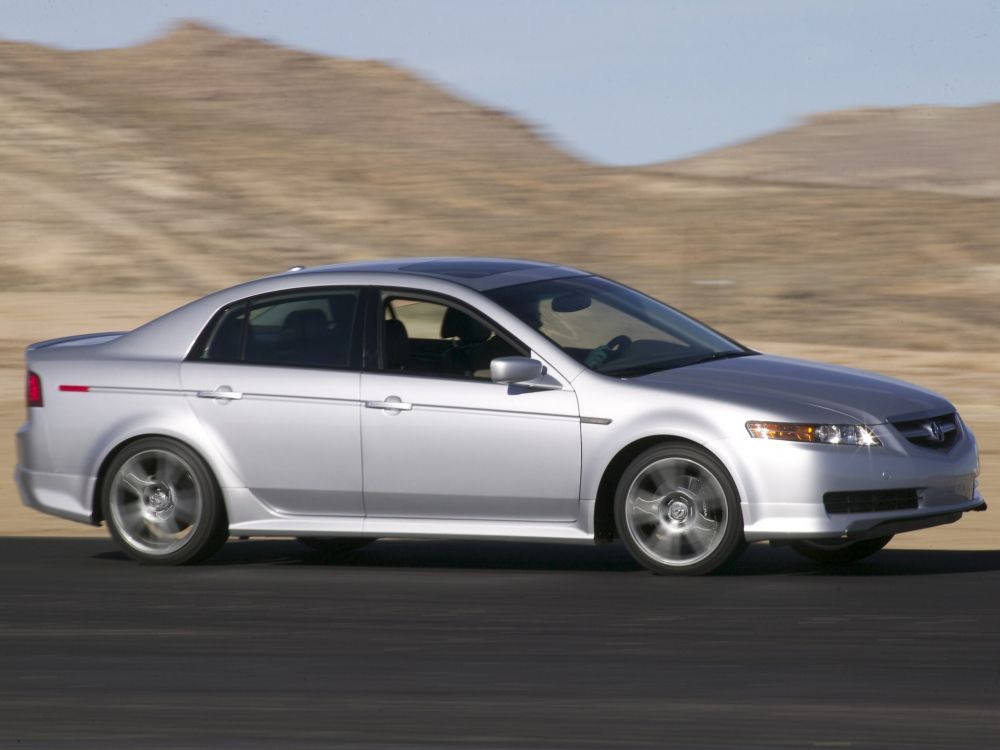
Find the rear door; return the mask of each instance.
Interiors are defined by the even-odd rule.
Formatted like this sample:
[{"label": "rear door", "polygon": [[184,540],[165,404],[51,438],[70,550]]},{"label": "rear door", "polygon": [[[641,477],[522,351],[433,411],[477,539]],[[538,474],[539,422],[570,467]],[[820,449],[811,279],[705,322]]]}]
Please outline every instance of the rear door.
[{"label": "rear door", "polygon": [[489,379],[489,361],[498,356],[527,355],[529,350],[460,302],[419,292],[387,290],[380,292],[373,328],[379,332],[376,368],[363,372],[361,385],[365,502],[368,517],[421,518],[571,522],[579,513],[580,454],[580,424],[576,396],[567,383],[561,390],[535,390],[496,384]]},{"label": "rear door", "polygon": [[282,513],[310,515],[363,516],[359,403],[361,343],[358,288],[333,287],[281,292],[238,302],[219,312],[181,368],[182,383],[194,412],[242,481],[263,502]]}]

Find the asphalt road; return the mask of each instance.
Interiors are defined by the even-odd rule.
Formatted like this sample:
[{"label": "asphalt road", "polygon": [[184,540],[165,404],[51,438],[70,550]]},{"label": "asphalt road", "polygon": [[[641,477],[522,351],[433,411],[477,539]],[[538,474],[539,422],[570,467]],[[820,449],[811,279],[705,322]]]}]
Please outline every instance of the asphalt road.
[{"label": "asphalt road", "polygon": [[731,575],[698,579],[658,578],[633,566],[622,548],[490,543],[381,542],[333,563],[291,541],[233,541],[208,565],[177,569],[143,568],[120,555],[109,540],[0,538],[0,748],[502,748],[823,747],[896,748],[1000,746],[1000,552],[920,552],[887,550],[853,567],[823,570],[785,550],[754,546]]}]

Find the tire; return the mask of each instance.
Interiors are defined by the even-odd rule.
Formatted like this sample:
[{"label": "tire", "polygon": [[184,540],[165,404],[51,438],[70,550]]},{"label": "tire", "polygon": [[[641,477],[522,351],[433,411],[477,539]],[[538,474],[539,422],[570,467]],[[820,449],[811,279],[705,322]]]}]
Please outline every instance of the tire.
[{"label": "tire", "polygon": [[718,571],[734,561],[746,547],[738,493],[727,471],[710,453],[697,447],[684,444],[661,444],[645,451],[633,460],[622,474],[617,487],[614,510],[618,534],[635,560],[657,574],[702,575]]},{"label": "tire", "polygon": [[112,460],[102,480],[101,497],[103,516],[114,539],[129,556],[145,564],[158,565],[179,565],[199,562],[217,552],[228,536],[228,525],[220,490],[209,468],[200,456],[184,444],[168,438],[143,438],[128,445]]},{"label": "tire", "polygon": [[375,541],[375,538],[357,537],[299,537],[298,541],[318,553],[326,559],[336,559],[344,556],[353,551],[366,546]]},{"label": "tire", "polygon": [[851,542],[838,540],[799,540],[790,542],[790,546],[798,553],[816,562],[827,564],[843,564],[852,563],[867,557],[877,552],[886,546],[894,537],[888,536]]}]

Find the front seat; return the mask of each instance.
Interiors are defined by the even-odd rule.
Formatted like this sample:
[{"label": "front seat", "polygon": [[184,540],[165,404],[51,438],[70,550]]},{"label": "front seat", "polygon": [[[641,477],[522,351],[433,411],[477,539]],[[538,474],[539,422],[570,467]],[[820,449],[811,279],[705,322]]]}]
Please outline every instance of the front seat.
[{"label": "front seat", "polygon": [[386,369],[397,370],[404,370],[409,357],[409,337],[405,326],[401,321],[394,319],[385,320],[384,335],[384,365]]},{"label": "front seat", "polygon": [[[480,359],[480,347],[490,339],[492,332],[489,328],[461,310],[449,307],[442,318],[441,329],[441,339],[456,339],[454,346],[443,355],[446,367],[451,374],[471,376],[475,371],[482,369]],[[487,360],[485,367],[490,366]]]}]

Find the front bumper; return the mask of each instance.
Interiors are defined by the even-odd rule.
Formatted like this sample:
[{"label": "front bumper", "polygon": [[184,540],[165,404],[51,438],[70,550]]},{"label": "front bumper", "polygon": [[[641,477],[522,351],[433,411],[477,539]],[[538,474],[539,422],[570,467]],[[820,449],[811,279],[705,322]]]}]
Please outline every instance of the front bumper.
[{"label": "front bumper", "polygon": [[[966,511],[956,511],[947,513],[936,513],[919,517],[882,522],[872,526],[865,524],[854,530],[848,529],[843,538],[854,541],[894,535],[910,531],[914,531],[957,522]],[[987,510],[987,503],[979,496],[979,504],[968,510],[977,512]]]},{"label": "front bumper", "polygon": [[755,509],[759,519],[751,525],[744,526],[747,541],[809,539],[846,539],[859,540],[913,531],[956,522],[966,512],[986,510],[986,503],[977,486],[972,498],[931,508],[863,513],[827,514],[821,502],[816,502],[809,507],[767,504]]},{"label": "front bumper", "polygon": [[[977,478],[979,470],[978,453],[974,436],[966,427],[958,441],[947,451],[930,449],[910,444],[883,425],[879,431],[882,447],[858,447],[800,444],[751,438],[720,441],[712,446],[728,459],[741,494],[745,533],[747,541],[809,539],[864,539],[906,532],[954,522],[965,512],[986,509]],[[916,508],[844,513],[827,512],[823,500],[826,492],[869,492],[915,489]]]}]

